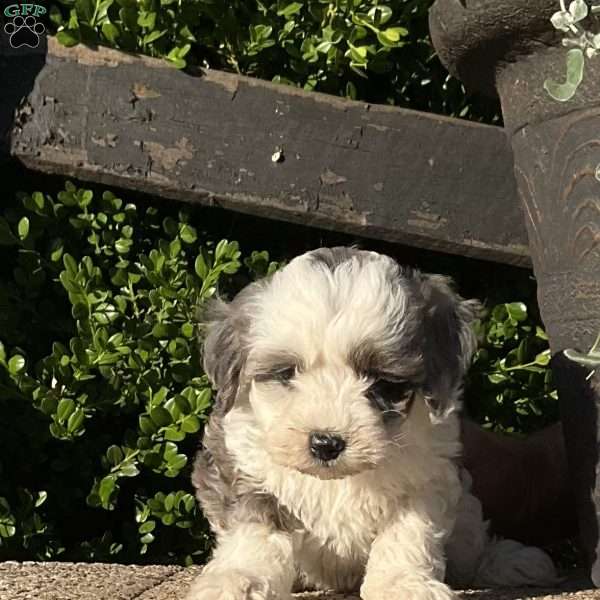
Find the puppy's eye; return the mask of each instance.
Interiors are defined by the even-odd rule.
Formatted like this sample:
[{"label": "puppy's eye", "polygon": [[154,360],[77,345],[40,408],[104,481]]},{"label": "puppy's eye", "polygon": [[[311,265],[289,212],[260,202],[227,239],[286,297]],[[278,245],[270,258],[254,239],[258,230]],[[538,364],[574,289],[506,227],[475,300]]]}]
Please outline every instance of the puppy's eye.
[{"label": "puppy's eye", "polygon": [[297,367],[294,365],[285,365],[283,366],[274,368],[268,371],[269,372],[260,373],[255,376],[255,380],[259,382],[279,382],[287,386],[297,373]]},{"label": "puppy's eye", "polygon": [[367,394],[372,400],[379,401],[383,401],[387,404],[398,405],[410,401],[414,394],[414,387],[411,382],[403,380],[396,380],[375,376],[375,380],[370,387]]},{"label": "puppy's eye", "polygon": [[282,382],[288,382],[295,377],[297,371],[296,366],[289,366],[280,370],[275,373],[276,379]]}]

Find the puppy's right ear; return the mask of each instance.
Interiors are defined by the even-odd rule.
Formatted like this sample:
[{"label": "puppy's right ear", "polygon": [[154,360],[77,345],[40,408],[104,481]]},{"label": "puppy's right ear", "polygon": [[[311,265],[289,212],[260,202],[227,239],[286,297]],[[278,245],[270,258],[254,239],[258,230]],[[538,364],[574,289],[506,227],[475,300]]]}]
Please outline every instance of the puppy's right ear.
[{"label": "puppy's right ear", "polygon": [[470,365],[473,354],[478,346],[472,325],[482,312],[481,304],[475,300],[466,300],[453,291],[451,279],[438,275],[420,274],[420,288],[424,303],[424,327],[426,386],[427,390],[426,401],[433,417],[440,418],[457,407],[464,377]]},{"label": "puppy's right ear", "polygon": [[229,303],[217,299],[212,301],[208,308],[205,319],[206,329],[206,335],[203,346],[203,361],[204,369],[212,384],[217,390],[216,402],[214,410],[221,414],[225,414],[232,408],[237,394],[240,381],[240,376],[244,366],[247,352],[244,340],[249,326],[248,317],[240,310],[236,301]]}]

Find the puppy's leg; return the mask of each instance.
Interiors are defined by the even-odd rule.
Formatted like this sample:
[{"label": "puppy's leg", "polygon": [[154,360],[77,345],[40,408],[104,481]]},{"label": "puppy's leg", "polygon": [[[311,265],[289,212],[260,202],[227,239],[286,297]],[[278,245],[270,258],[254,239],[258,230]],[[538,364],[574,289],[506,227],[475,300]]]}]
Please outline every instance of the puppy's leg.
[{"label": "puppy's leg", "polygon": [[488,530],[488,523],[484,521],[481,503],[470,492],[472,481],[470,474],[464,468],[461,472],[461,479],[463,487],[463,492],[457,507],[457,515],[452,533],[447,542],[445,548],[447,560],[446,580],[454,587],[460,589],[468,589],[473,583],[485,548],[489,541]]},{"label": "puppy's leg", "polygon": [[259,523],[240,523],[221,535],[212,559],[192,585],[186,600],[286,600],[290,596],[295,574],[291,536],[267,524]]},{"label": "puppy's leg", "polygon": [[447,566],[447,581],[454,587],[460,589],[467,589],[472,585],[485,548],[488,542],[487,524],[483,519],[479,502],[471,494],[465,494],[460,507],[455,527],[446,546]]},{"label": "puppy's leg", "polygon": [[470,493],[471,478],[467,471],[462,471],[463,494],[458,507],[458,514],[453,532],[446,546],[448,566],[448,578],[452,585],[463,588],[472,586],[481,587],[489,587],[554,586],[559,580],[551,558],[539,548],[525,546],[513,540],[500,540],[492,538],[488,533],[488,524],[484,521],[482,507],[480,501]]},{"label": "puppy's leg", "polygon": [[544,551],[538,548],[524,545],[516,541],[506,539],[502,540],[490,539],[485,549],[473,585],[480,587],[521,587],[525,586],[552,587],[560,582],[552,560]]},{"label": "puppy's leg", "polygon": [[420,506],[415,505],[413,509],[402,514],[379,534],[372,545],[361,590],[362,600],[380,600],[384,598],[391,600],[452,600],[455,596],[448,586],[443,583],[445,571],[444,543],[447,530],[446,524],[431,518],[431,512],[423,501]]},{"label": "puppy's leg", "polygon": [[484,521],[480,501],[469,493],[465,493],[461,501],[455,527],[446,547],[448,569],[447,574],[448,580],[453,586],[465,589],[471,587],[492,587],[553,586],[559,581],[551,558],[539,548],[525,546],[513,540],[500,540],[492,538],[488,532],[488,524]]}]

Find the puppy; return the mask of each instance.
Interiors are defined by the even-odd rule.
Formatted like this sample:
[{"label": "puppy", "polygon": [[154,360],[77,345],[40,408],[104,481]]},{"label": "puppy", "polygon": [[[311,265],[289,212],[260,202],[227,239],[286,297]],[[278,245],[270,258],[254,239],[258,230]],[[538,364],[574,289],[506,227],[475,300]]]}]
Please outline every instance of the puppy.
[{"label": "puppy", "polygon": [[324,248],[299,256],[270,278],[250,284],[229,304],[219,301],[212,308],[204,350],[204,367],[219,394],[204,436],[204,447],[197,458],[193,478],[200,504],[218,540],[214,555],[189,592],[188,600],[237,600],[288,599],[293,589],[359,590],[363,600],[444,600],[453,597],[448,581],[457,586],[547,584],[555,583],[554,567],[544,552],[509,541],[489,540],[479,503],[469,492],[469,476],[460,466],[461,445],[459,415],[462,380],[476,345],[471,325],[479,309],[478,302],[464,300],[453,292],[446,278],[399,267],[390,257],[351,248]]}]

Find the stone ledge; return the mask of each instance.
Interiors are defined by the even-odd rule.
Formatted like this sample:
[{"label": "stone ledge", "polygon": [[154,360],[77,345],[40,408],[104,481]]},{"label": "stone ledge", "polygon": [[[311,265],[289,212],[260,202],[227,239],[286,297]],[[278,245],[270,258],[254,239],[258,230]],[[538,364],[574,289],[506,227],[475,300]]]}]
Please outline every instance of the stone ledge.
[{"label": "stone ledge", "polygon": [[[110,564],[6,562],[0,564],[0,600],[182,600],[192,579],[200,572],[200,567],[185,568],[174,566],[131,566]],[[600,590],[590,589],[588,583],[578,576],[571,579],[558,589],[541,589],[473,590],[460,592],[461,600],[521,600],[536,598],[547,600],[562,598],[570,600],[600,600]],[[358,600],[358,596],[347,596],[331,593],[306,593],[296,595],[296,600]]]}]

